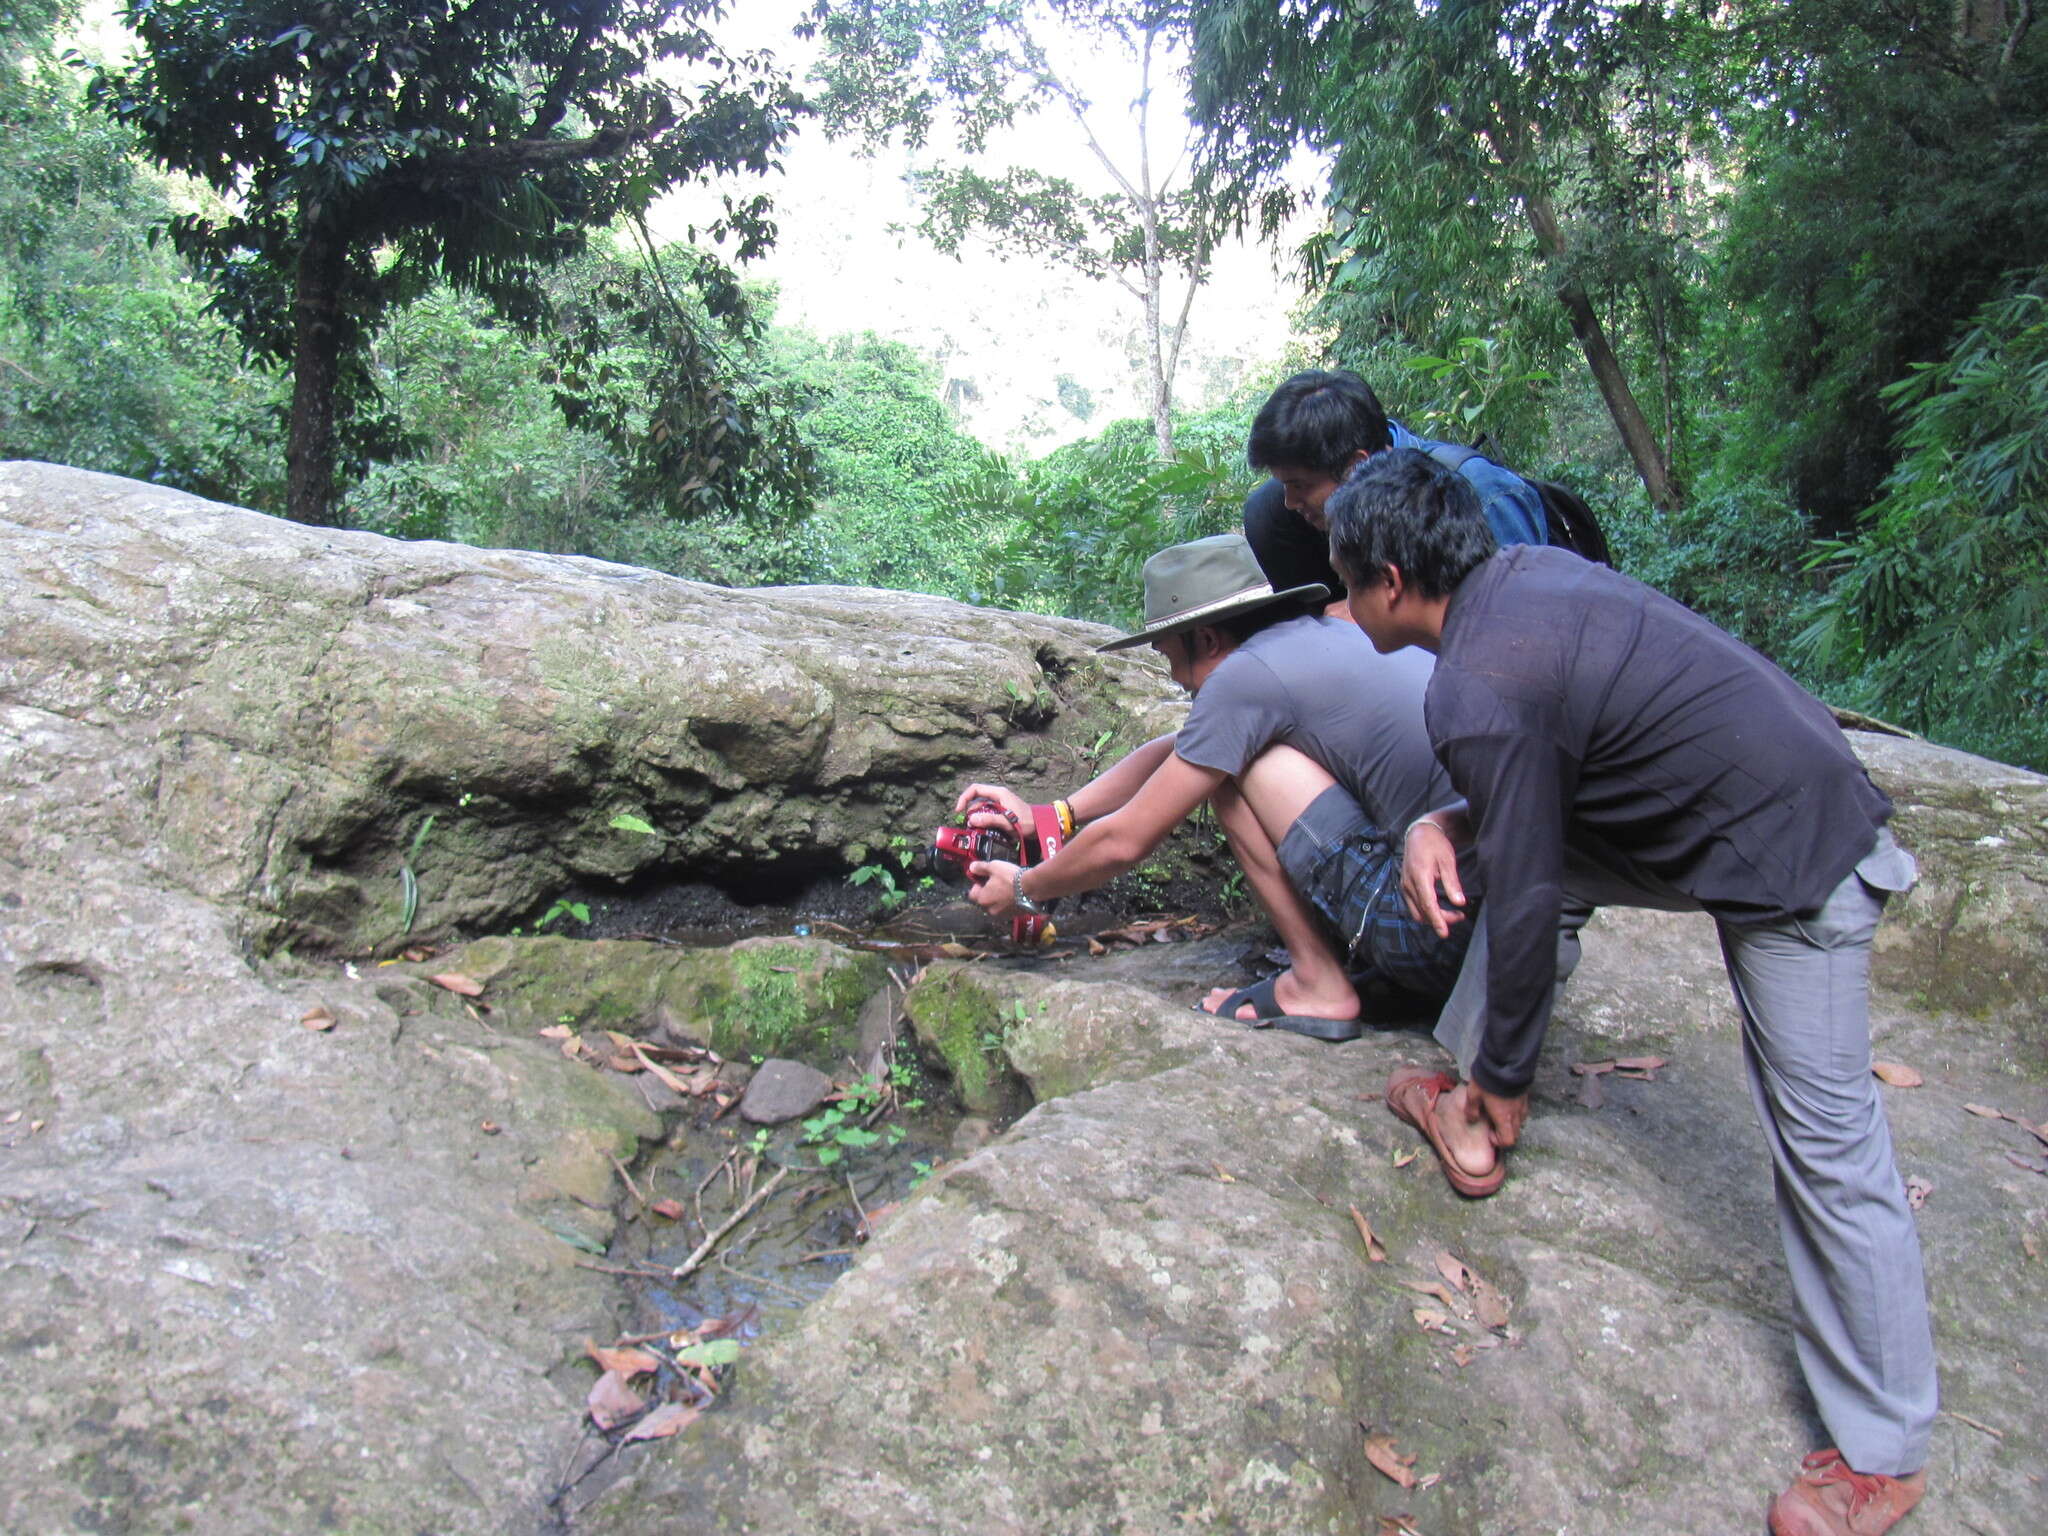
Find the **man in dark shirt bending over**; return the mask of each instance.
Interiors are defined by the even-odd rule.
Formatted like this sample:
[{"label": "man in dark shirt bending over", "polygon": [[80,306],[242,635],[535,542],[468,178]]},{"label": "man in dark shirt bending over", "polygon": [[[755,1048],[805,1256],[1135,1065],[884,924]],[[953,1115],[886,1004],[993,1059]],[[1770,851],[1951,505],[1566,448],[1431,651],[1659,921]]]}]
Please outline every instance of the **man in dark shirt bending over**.
[{"label": "man in dark shirt bending over", "polygon": [[1389,1081],[1388,1105],[1430,1137],[1454,1186],[1498,1181],[1500,1152],[1515,1146],[1555,990],[1556,935],[1561,911],[1610,903],[1707,912],[1715,916],[1740,1015],[1749,1083],[1771,1153],[1803,1370],[1837,1448],[1818,1453],[1769,1513],[1775,1536],[1878,1536],[1919,1500],[1937,1393],[1920,1249],[1871,1072],[1867,1008],[1869,946],[1887,893],[1910,887],[1915,867],[1885,828],[1892,806],[1870,781],[1829,712],[1765,659],[1678,604],[1618,573],[1548,548],[1497,548],[1469,487],[1420,453],[1392,452],[1360,468],[1327,504],[1332,558],[1348,584],[1351,613],[1382,654],[1415,645],[1438,654],[1424,709],[1431,743],[1464,802],[1420,817],[1406,833],[1403,886],[1414,914],[1443,933],[1464,914],[1453,848],[1472,843],[1486,894],[1462,973],[1437,1029],[1467,1078],[1408,1067]]}]

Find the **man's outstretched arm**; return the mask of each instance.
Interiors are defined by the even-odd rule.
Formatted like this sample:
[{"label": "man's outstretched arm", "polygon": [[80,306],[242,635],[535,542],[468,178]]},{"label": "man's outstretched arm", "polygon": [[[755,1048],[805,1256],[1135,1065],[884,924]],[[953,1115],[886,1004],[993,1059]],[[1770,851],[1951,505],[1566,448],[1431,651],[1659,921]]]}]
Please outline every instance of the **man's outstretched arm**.
[{"label": "man's outstretched arm", "polygon": [[[1143,744],[1066,799],[1078,827],[1114,812],[1126,805],[1171,753],[1175,737],[1171,732]],[[1028,829],[1031,822],[1028,802],[1006,786],[976,783],[968,785],[956,799],[955,815],[965,813],[970,802],[977,798],[993,799]],[[1006,827],[1005,819],[985,812],[969,817],[970,825]]]},{"label": "man's outstretched arm", "polygon": [[[1032,900],[1046,900],[1090,890],[1136,866],[1162,843],[1176,825],[1209,797],[1227,776],[1219,770],[1194,766],[1169,750],[1160,764],[1118,810],[1086,822],[1055,858],[1025,872],[1024,891]],[[1013,910],[1016,866],[1005,861],[971,864],[969,898],[992,915],[1001,916]]]}]

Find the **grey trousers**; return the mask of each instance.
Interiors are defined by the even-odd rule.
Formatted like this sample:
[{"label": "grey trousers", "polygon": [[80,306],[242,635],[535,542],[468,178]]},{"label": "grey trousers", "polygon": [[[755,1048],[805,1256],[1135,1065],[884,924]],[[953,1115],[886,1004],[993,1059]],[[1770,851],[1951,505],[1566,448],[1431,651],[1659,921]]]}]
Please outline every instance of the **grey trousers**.
[{"label": "grey trousers", "polygon": [[[1859,1471],[1903,1476],[1923,1468],[1938,1401],[1920,1244],[1894,1157],[1888,1126],[1871,1068],[1867,998],[1870,945],[1888,892],[1911,888],[1914,864],[1884,830],[1870,853],[1817,909],[1777,923],[1744,925],[1717,919],[1723,956],[1741,1016],[1744,1059],[1751,1093],[1772,1159],[1780,1228],[1794,1297],[1797,1354],[1822,1420],[1848,1464]],[[1576,858],[1565,880],[1566,914],[1559,940],[1560,981],[1578,957],[1577,930],[1599,904],[1699,911],[1698,904],[1643,870],[1622,871]],[[1440,1017],[1435,1034],[1468,1076],[1482,1040],[1485,1015],[1486,928],[1483,904],[1459,980]]]}]

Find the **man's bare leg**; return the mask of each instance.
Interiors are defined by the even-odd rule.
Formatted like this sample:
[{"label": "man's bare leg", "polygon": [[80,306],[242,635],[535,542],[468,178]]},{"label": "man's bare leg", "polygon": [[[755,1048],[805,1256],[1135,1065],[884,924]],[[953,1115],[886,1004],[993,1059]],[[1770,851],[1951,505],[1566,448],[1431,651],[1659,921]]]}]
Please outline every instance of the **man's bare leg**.
[{"label": "man's bare leg", "polygon": [[[1290,1014],[1340,1020],[1357,1018],[1361,1005],[1339,955],[1329,943],[1313,911],[1294,888],[1278,861],[1277,844],[1310,803],[1336,781],[1318,763],[1291,747],[1275,746],[1259,756],[1236,781],[1228,781],[1210,798],[1249,888],[1269,917],[1293,963],[1275,982],[1275,1001]],[[1234,989],[1218,987],[1204,999],[1203,1008],[1216,1012]],[[1236,1012],[1239,1019],[1251,1019],[1254,1011],[1246,1004]]]}]

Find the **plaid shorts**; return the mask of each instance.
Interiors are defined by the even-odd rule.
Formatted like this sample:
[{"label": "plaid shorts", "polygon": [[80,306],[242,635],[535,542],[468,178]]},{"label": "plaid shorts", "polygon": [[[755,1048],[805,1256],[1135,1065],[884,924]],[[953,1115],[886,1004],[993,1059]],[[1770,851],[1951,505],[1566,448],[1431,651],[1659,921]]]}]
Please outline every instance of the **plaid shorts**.
[{"label": "plaid shorts", "polygon": [[1473,929],[1472,912],[1443,939],[1410,915],[1401,893],[1400,850],[1390,833],[1374,825],[1342,786],[1332,785],[1305,809],[1279,844],[1278,858],[1292,885],[1324,919],[1355,980],[1377,978],[1431,997],[1447,996],[1454,984]]}]

